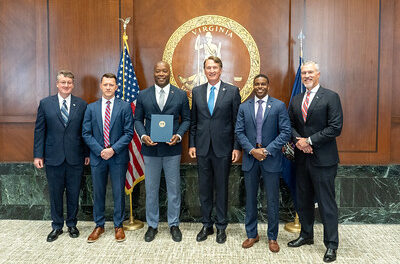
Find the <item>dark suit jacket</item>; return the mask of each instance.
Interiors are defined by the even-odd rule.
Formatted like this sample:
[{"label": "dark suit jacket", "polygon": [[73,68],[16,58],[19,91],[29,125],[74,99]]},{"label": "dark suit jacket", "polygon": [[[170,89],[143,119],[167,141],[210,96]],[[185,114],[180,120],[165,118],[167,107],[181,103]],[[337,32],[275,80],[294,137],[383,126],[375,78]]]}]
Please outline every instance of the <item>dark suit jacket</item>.
[{"label": "dark suit jacket", "polygon": [[[133,135],[133,119],[132,110],[130,104],[119,99],[115,98],[111,116],[109,137],[111,146],[115,152],[114,156],[111,159],[118,164],[123,164],[129,161],[128,145],[132,139]],[[85,142],[90,149],[91,166],[96,166],[102,159],[100,155],[101,152],[104,148],[103,123],[102,118],[102,97],[99,100],[88,105],[85,114],[82,129],[82,135]]]},{"label": "dark suit jacket", "polygon": [[[139,136],[146,135],[150,136],[151,120],[151,114],[158,114],[173,115],[173,134],[178,134],[183,138],[184,133],[188,130],[190,123],[190,110],[187,96],[185,92],[170,84],[170,90],[166,102],[162,111],[160,109],[156,101],[155,88],[154,85],[144,90],[140,91],[137,101],[134,120],[135,120],[135,128]],[[142,143],[142,154],[148,156],[156,156],[160,157],[165,156],[172,156],[181,154],[182,150],[182,144],[180,142],[173,146],[170,146],[165,143],[160,142],[155,146],[147,146]]]},{"label": "dark suit jacket", "polygon": [[[291,130],[289,116],[288,116],[285,104],[281,101],[269,96],[265,109],[262,128],[262,140],[261,144],[266,147],[267,150],[270,154],[262,163],[264,170],[270,172],[282,172],[282,157],[283,155],[281,150],[283,145],[291,139]],[[245,171],[249,171],[257,161],[250,153],[249,155],[250,150],[256,147],[257,132],[255,115],[254,98],[253,98],[240,105],[236,125],[236,130],[237,138],[244,151],[243,157],[242,170]]]},{"label": "dark suit jacket", "polygon": [[34,140],[34,146],[33,153],[35,158],[44,158],[44,164],[52,166],[59,166],[65,159],[67,163],[71,165],[84,165],[84,156],[88,156],[88,152],[82,138],[82,123],[87,104],[85,101],[80,98],[71,95],[71,102],[68,122],[66,127],[64,127],[57,94],[45,98],[41,100],[38,109],[37,117],[35,125]]},{"label": "dark suit jacket", "polygon": [[207,102],[207,83],[194,88],[192,91],[192,101],[191,120],[189,142],[189,147],[196,147],[196,154],[202,156],[206,156],[211,145],[217,157],[231,156],[233,148],[234,149],[240,150],[240,146],[236,139],[234,131],[238,109],[241,102],[241,99],[239,89],[235,86],[222,82],[221,83],[212,116],[210,114]]},{"label": "dark suit jacket", "polygon": [[336,141],[336,137],[340,135],[343,123],[343,114],[340,99],[337,93],[325,88],[320,87],[312,101],[308,109],[306,122],[303,121],[301,107],[304,93],[298,95],[294,97],[290,106],[289,107],[289,115],[291,120],[293,141],[296,142],[296,137],[310,137],[312,142],[313,154],[306,154],[296,148],[295,149],[295,159],[296,163],[303,164],[306,155],[310,155],[311,164],[315,166],[331,166],[336,165],[339,161],[338,151]]}]

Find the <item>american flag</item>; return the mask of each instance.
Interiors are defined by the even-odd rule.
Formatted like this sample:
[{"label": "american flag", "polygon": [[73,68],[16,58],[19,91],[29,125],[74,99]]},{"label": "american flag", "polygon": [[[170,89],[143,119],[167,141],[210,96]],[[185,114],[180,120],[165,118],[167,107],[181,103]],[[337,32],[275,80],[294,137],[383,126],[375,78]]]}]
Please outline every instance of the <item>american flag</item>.
[{"label": "american flag", "polygon": [[[118,81],[118,88],[116,92],[116,97],[121,99],[131,104],[132,111],[134,115],[136,104],[136,100],[139,92],[139,88],[137,80],[131,60],[128,49],[126,45],[124,45],[124,49],[121,54],[117,77]],[[130,159],[126,175],[125,186],[125,192],[129,195],[132,191],[134,186],[142,180],[144,179],[144,164],[143,157],[141,153],[141,143],[138,134],[134,130],[134,135],[132,140],[129,145],[129,153]]]}]

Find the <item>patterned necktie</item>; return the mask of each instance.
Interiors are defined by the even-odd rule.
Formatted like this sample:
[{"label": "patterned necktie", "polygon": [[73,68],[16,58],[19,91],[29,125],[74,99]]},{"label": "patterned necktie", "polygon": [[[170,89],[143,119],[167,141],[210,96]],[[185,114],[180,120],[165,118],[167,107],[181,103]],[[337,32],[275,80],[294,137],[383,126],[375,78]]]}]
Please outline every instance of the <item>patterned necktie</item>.
[{"label": "patterned necktie", "polygon": [[262,118],[263,113],[263,109],[262,105],[263,101],[264,100],[260,99],[256,102],[259,104],[258,107],[256,115],[256,128],[257,132],[256,136],[257,142],[255,142],[261,144],[262,142],[262,126],[263,116]]},{"label": "patterned necktie", "polygon": [[104,140],[105,148],[108,148],[110,145],[109,137],[110,125],[110,106],[111,102],[109,101],[107,101],[106,104],[107,104],[105,112],[104,127],[103,131],[104,136]]},{"label": "patterned necktie", "polygon": [[210,92],[208,102],[208,106],[210,114],[212,115],[214,107],[215,94],[214,91],[216,89],[213,85],[210,90]]},{"label": "patterned necktie", "polygon": [[160,110],[162,111],[164,107],[165,103],[165,90],[164,92],[163,88],[160,89],[159,105]]},{"label": "patterned necktie", "polygon": [[67,125],[68,119],[69,118],[68,109],[65,98],[63,101],[63,103],[61,109],[61,113],[64,125],[65,126]]},{"label": "patterned necktie", "polygon": [[302,107],[302,114],[304,122],[306,122],[307,117],[307,113],[309,105],[309,102],[311,91],[307,91],[306,99],[305,99],[303,104]]}]

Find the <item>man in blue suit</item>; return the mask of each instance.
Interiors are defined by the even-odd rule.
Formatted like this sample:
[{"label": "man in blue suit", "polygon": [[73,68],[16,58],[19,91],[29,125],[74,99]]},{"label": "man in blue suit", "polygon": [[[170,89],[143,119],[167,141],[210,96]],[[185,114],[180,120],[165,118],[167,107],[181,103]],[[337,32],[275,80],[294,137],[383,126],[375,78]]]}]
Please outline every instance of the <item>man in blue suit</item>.
[{"label": "man in blue suit", "polygon": [[246,231],[248,239],[243,242],[242,247],[249,248],[259,241],[259,236],[257,230],[257,195],[261,176],[262,177],[267,199],[268,227],[267,235],[270,252],[278,252],[280,248],[277,242],[279,219],[279,180],[282,169],[282,154],[281,150],[283,146],[291,137],[291,131],[290,120],[284,103],[268,95],[269,87],[269,80],[267,76],[262,73],[254,77],[253,84],[255,97],[247,101],[240,106],[238,113],[235,132],[244,152],[242,168],[244,172],[246,193],[246,216],[245,221]]},{"label": "man in blue suit", "polygon": [[[164,170],[167,188],[168,206],[168,222],[172,239],[176,242],[180,242],[183,237],[179,228],[179,220],[181,199],[180,186],[180,164],[182,148],[182,138],[184,134],[188,129],[190,124],[190,110],[187,96],[185,92],[172,85],[169,84],[170,74],[170,66],[167,62],[160,61],[155,64],[154,69],[154,73],[155,85],[148,88],[140,92],[137,101],[135,113],[135,128],[143,143],[141,150],[144,158],[146,179],[145,183],[146,191],[146,218],[148,225],[148,229],[145,235],[145,241],[149,242],[153,240],[158,231],[159,213],[159,188],[162,168]],[[173,115],[173,135],[169,142],[153,142],[150,136],[151,132],[151,120],[153,114]]]},{"label": "man in blue suit", "polygon": [[114,212],[113,216],[115,232],[115,238],[117,242],[121,242],[125,240],[125,235],[123,229],[123,225],[125,204],[124,189],[127,166],[129,160],[128,145],[133,136],[133,119],[132,110],[130,104],[115,97],[115,92],[118,87],[116,83],[117,79],[115,75],[111,73],[107,73],[102,76],[101,81],[100,88],[102,92],[102,98],[88,106],[85,114],[82,129],[82,134],[85,142],[90,149],[91,165],[91,170],[93,186],[94,206],[93,210],[94,220],[96,224],[95,228],[88,238],[87,242],[91,243],[97,241],[104,231],[105,218],[104,214],[105,208],[105,201],[106,187],[109,173],[111,181],[114,203]]},{"label": "man in blue suit", "polygon": [[77,218],[79,194],[84,165],[89,165],[88,149],[84,144],[81,134],[83,118],[87,103],[80,98],[71,95],[74,85],[74,77],[73,72],[62,70],[57,73],[57,84],[58,94],[44,98],[40,102],[38,109],[34,135],[34,166],[39,169],[43,168],[46,164],[46,174],[50,197],[52,225],[52,230],[46,241],[51,242],[57,239],[59,235],[63,233],[62,229],[64,224],[63,209],[63,200],[64,190],[66,191],[67,205],[67,216],[66,223],[70,237],[75,238],[79,236],[79,231],[76,226],[77,224]]}]

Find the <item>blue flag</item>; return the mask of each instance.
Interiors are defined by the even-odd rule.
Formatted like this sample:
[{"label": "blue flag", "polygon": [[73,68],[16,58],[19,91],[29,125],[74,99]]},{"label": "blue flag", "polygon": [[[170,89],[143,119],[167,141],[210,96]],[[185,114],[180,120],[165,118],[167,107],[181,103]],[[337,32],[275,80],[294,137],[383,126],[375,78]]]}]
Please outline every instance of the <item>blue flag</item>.
[{"label": "blue flag", "polygon": [[[295,166],[294,162],[290,160],[285,156],[284,155],[283,162],[283,171],[282,176],[290,191],[295,207],[296,208],[297,208],[296,204],[296,183]],[[296,74],[295,81],[293,86],[290,100],[289,105],[291,104],[292,100],[296,95],[304,92],[305,88],[301,81],[301,69],[302,59],[303,58],[299,57],[299,66]],[[293,148],[295,147],[293,143],[289,141],[289,144],[291,144]]]}]

